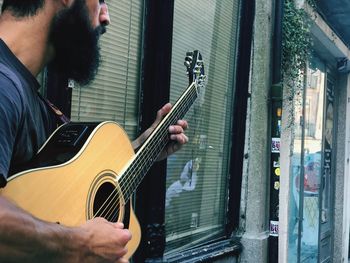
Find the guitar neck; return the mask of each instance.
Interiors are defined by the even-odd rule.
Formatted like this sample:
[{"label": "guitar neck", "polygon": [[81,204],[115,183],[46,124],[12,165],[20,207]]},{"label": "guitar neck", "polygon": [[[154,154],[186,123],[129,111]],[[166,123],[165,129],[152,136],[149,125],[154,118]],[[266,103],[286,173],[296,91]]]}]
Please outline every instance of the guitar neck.
[{"label": "guitar neck", "polygon": [[183,118],[198,96],[198,86],[194,81],[186,90],[173,106],[170,112],[165,116],[161,122],[151,134],[136,154],[134,158],[123,173],[119,181],[121,189],[124,194],[125,201],[127,201],[136,189],[143,179],[150,168],[169,141],[169,134],[168,129],[170,125],[174,125],[178,120]]}]

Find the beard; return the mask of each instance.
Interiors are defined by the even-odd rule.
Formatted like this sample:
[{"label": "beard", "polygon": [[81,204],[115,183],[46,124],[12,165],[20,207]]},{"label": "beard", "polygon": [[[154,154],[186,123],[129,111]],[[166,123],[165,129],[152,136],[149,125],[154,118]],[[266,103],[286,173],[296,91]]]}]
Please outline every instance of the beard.
[{"label": "beard", "polygon": [[53,45],[55,54],[50,64],[56,72],[64,78],[71,79],[82,85],[87,85],[93,80],[97,73],[100,62],[100,50],[98,42],[100,35],[105,32],[104,26],[99,26],[94,29],[91,24],[88,11],[85,0],[76,0],[72,6],[68,9],[62,10],[55,18],[52,25],[49,40]]}]

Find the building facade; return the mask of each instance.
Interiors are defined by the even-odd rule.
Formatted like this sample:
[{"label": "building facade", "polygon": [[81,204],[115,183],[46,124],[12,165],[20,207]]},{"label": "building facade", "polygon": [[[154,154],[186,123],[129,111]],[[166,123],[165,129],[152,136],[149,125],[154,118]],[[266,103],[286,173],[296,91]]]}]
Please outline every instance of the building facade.
[{"label": "building facade", "polygon": [[248,106],[248,113],[246,143],[241,210],[241,219],[243,252],[240,256],[241,262],[346,262],[348,257],[349,241],[349,177],[348,164],[349,118],[348,101],[349,95],[348,70],[349,42],[344,28],[349,22],[339,15],[346,13],[349,7],[348,3],[340,1],[318,1],[316,6],[312,7],[307,3],[296,1],[296,6],[304,9],[310,21],[310,33],[313,43],[310,57],[304,72],[300,72],[300,82],[283,82],[282,97],[278,90],[281,86],[275,80],[274,71],[276,70],[275,57],[278,52],[275,45],[279,1],[256,1],[252,53],[250,96]]},{"label": "building facade", "polygon": [[[346,40],[340,31],[334,31],[336,21],[330,22],[327,16],[327,11],[322,3],[313,8],[306,4],[302,7],[306,10],[311,20],[311,34],[313,41],[312,51],[303,77],[304,83],[299,95],[285,93],[289,96],[294,95],[294,103],[286,103],[283,109],[285,115],[282,122],[283,128],[281,146],[281,173],[289,176],[281,176],[280,203],[280,228],[285,230],[279,234],[280,253],[279,257],[282,262],[346,262],[348,257],[349,231],[349,218],[348,143],[349,139],[348,128],[349,122],[348,99],[349,95],[348,70],[344,68],[344,64],[348,60],[349,50]],[[337,3],[347,10],[348,6]]]}]

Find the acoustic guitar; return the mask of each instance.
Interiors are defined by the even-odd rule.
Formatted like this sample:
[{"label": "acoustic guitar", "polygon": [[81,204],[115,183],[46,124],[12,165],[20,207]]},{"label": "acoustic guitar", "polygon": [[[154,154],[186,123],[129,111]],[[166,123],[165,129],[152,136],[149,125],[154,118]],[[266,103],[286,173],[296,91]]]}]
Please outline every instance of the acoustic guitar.
[{"label": "acoustic guitar", "polygon": [[189,86],[173,106],[170,112],[164,117],[139,150],[135,153],[126,133],[117,123],[109,121],[98,123],[68,123],[61,126],[51,135],[25,170],[14,175],[9,179],[6,187],[0,190],[0,194],[6,197],[28,212],[45,221],[55,222],[69,226],[77,226],[95,217],[103,217],[112,222],[123,221],[125,226],[132,232],[132,239],[128,244],[128,253],[126,257],[130,258],[137,248],[141,238],[141,229],[133,210],[130,201],[131,197],[149,169],[169,140],[168,127],[182,118],[196,99],[200,90],[205,84],[204,68],[200,52],[195,51],[186,53],[185,63],[190,82]]}]

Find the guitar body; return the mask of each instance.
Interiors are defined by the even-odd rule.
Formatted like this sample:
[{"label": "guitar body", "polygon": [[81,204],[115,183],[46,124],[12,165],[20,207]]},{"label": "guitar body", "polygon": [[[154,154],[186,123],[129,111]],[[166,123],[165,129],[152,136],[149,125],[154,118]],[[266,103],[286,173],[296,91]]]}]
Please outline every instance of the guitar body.
[{"label": "guitar body", "polygon": [[[0,194],[6,197],[28,212],[41,219],[51,222],[55,222],[69,226],[77,226],[96,216],[101,216],[110,221],[126,221],[126,227],[132,232],[132,239],[128,244],[127,259],[134,253],[138,246],[141,236],[140,226],[129,202],[125,205],[122,189],[119,183],[122,177],[123,171],[135,154],[128,138],[124,130],[114,122],[104,122],[99,124],[66,124],[57,129],[39,152],[32,168],[26,171],[15,174],[10,178],[6,187],[0,190]],[[48,160],[50,154],[50,160],[55,159],[52,166]]]}]

